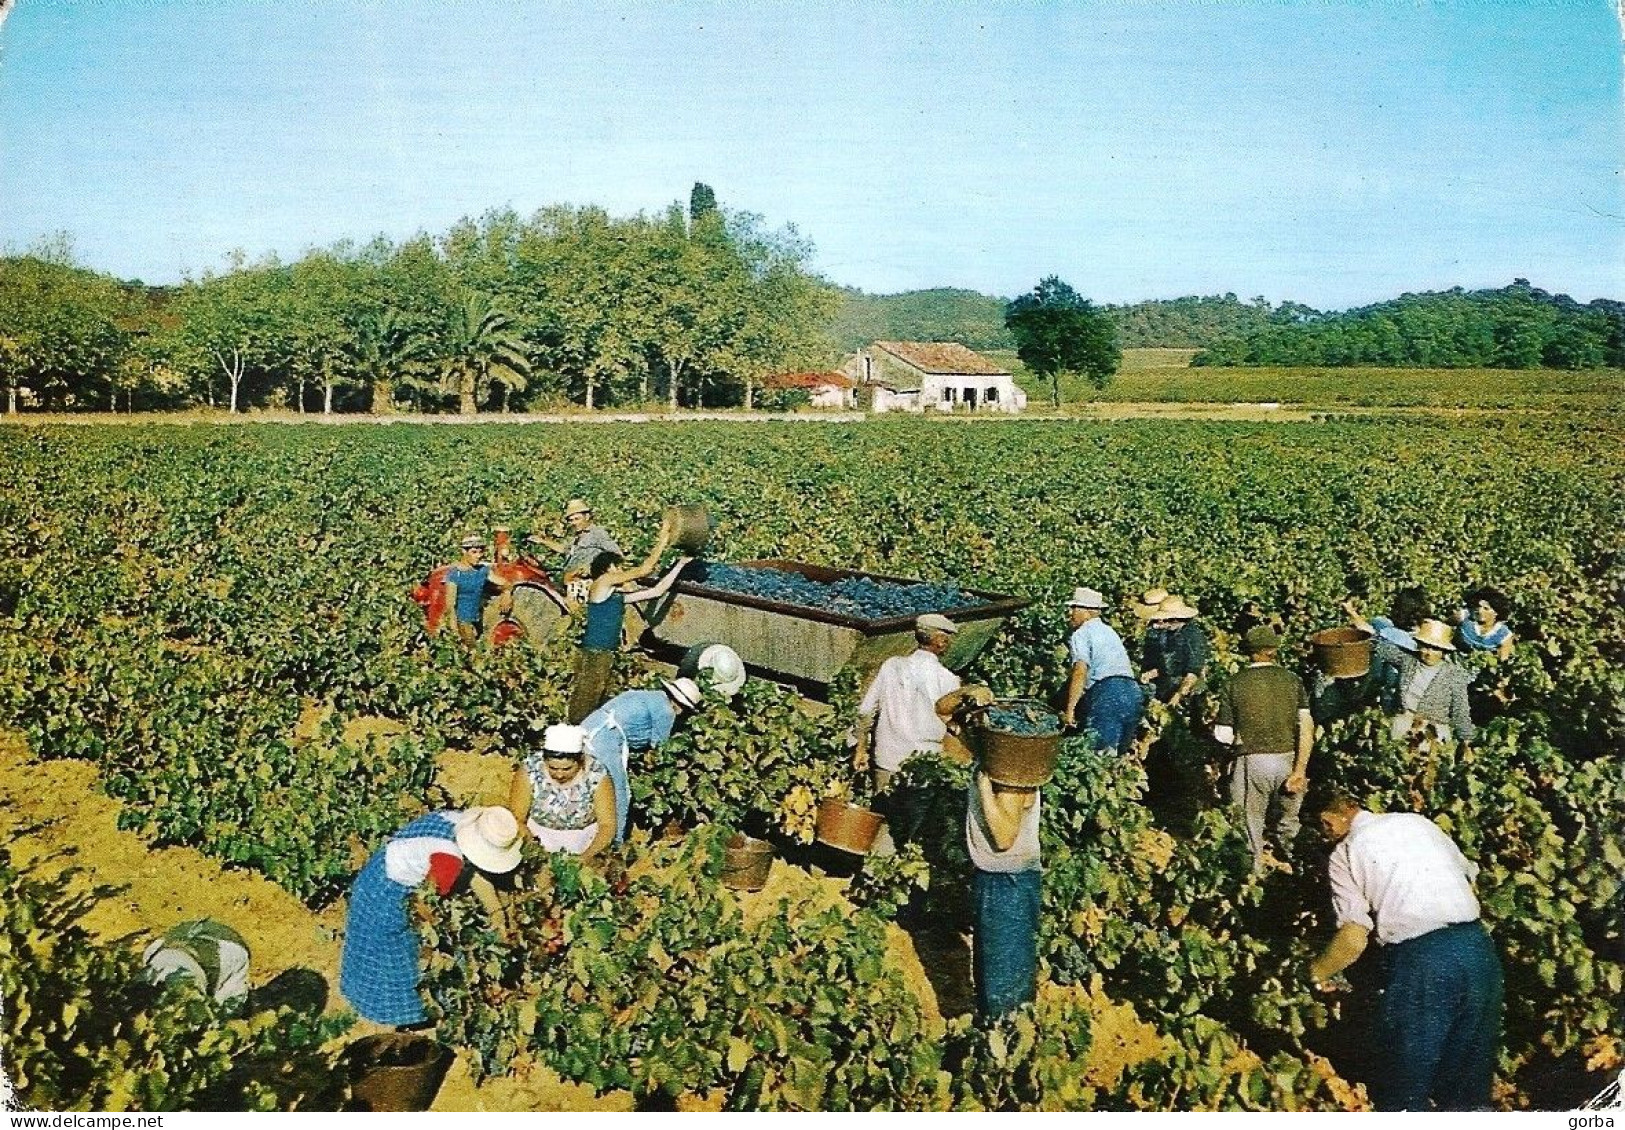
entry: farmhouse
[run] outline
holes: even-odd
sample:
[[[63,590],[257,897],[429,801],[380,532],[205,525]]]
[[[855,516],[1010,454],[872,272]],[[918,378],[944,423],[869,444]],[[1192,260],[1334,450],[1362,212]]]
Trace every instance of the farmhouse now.
[[[861,402],[871,403],[873,411],[1019,412],[1026,407],[1026,395],[1014,383],[1011,372],[959,343],[876,342],[856,354],[846,365],[846,372],[858,382]]]
[[[802,372],[773,374],[762,379],[761,386],[764,390],[806,390],[810,395],[809,406],[813,408],[841,409],[855,407],[857,398],[856,381],[851,377],[840,372],[829,371],[825,372]]]

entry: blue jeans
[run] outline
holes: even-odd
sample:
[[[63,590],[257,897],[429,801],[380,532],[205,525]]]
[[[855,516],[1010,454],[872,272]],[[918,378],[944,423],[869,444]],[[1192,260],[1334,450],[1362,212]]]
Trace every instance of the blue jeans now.
[[[995,1019],[1036,998],[1037,939],[1041,893],[1041,872],[1035,870],[1004,873],[974,870],[972,894],[975,908],[974,967],[977,1012],[984,1019]]]
[[[1502,970],[1489,936],[1479,921],[1444,927],[1386,949],[1387,982],[1378,1016],[1377,1030],[1383,1066],[1380,1078],[1374,1081],[1373,1096],[1378,1110],[1405,1111],[1488,1109],[1499,1040],[1503,995]]]
[[[1100,680],[1087,690],[1082,701],[1084,730],[1094,731],[1099,747],[1121,754],[1131,743],[1145,706],[1145,697],[1139,684],[1129,676],[1112,676]]]

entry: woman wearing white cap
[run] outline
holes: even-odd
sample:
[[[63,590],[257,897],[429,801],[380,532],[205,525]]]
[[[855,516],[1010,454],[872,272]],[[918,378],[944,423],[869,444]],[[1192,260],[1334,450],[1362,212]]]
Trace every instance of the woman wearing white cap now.
[[[611,843],[616,829],[615,788],[606,768],[595,759],[586,757],[586,734],[579,726],[565,724],[548,726],[540,755],[531,755],[515,771],[510,785],[509,806],[545,850],[567,852],[589,860]]]
[[[443,897],[465,880],[502,930],[502,911],[487,875],[507,874],[520,863],[519,823],[507,808],[492,807],[429,813],[409,823],[373,854],[352,885],[341,962],[340,989],[356,1012],[372,1022],[396,1026],[420,1025],[427,1019],[417,987],[420,976],[418,939],[408,920],[408,901],[417,889],[429,880]]]

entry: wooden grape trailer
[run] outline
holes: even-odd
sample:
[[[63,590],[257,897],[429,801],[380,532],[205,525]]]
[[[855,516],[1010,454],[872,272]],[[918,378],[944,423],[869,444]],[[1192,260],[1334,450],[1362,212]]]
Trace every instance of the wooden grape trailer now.
[[[679,579],[668,596],[656,603],[647,616],[654,639],[672,648],[686,649],[699,644],[724,643],[734,649],[751,670],[806,688],[825,688],[844,670],[854,667],[865,681],[886,658],[911,652],[915,646],[913,615],[870,620],[820,608],[785,603],[708,586],[702,582]],[[1011,595],[964,590],[980,602],[966,607],[921,609],[919,613],[940,612],[951,617],[960,629],[942,661],[956,671],[971,662],[1010,616],[1031,602]],[[782,559],[761,559],[731,563],[739,566],[781,569],[824,584],[859,577],[900,584],[921,584],[920,580],[835,568]]]

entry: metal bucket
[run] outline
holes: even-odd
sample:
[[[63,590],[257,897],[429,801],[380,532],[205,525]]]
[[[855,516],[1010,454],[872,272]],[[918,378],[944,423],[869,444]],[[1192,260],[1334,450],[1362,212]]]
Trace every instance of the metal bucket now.
[[[982,768],[994,782],[1018,788],[1036,788],[1048,783],[1054,774],[1061,750],[1062,736],[1060,730],[1050,735],[1021,734],[995,728],[985,710],[976,715],[975,725]],[[995,705],[1006,707],[1033,707],[1048,713],[1040,704],[1030,700],[1004,700]]]
[[[1372,639],[1360,630],[1349,627],[1337,627],[1314,633],[1309,640],[1316,663],[1330,678],[1358,677],[1369,673],[1372,655]]]
[[[664,513],[673,535],[672,545],[683,553],[693,556],[699,556],[709,542],[713,527],[708,511],[704,506],[693,504],[669,506]]]
[[[364,1037],[350,1044],[346,1050],[352,1099],[369,1111],[427,1111],[432,1104],[455,1056],[451,1049],[427,1037],[401,1032],[393,1032]]]
[[[836,798],[822,800],[818,812],[816,838],[826,845],[858,855],[864,855],[869,851],[884,821],[879,813]]]
[[[765,841],[742,835],[733,837],[726,847],[721,880],[724,885],[734,889],[749,891],[759,890],[766,884],[775,854],[771,844]]]

